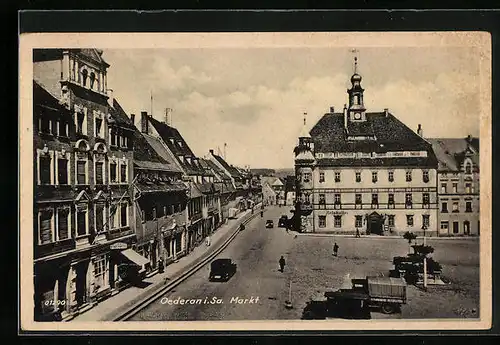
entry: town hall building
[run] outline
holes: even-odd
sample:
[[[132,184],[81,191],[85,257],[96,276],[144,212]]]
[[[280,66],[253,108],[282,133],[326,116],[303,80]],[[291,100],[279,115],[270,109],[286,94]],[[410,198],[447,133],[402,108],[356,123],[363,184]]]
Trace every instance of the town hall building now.
[[[357,229],[361,234],[399,234],[409,231],[419,235],[425,231],[428,236],[437,233],[437,169],[438,163],[430,143],[421,136],[421,129],[416,133],[399,120],[385,108],[383,112],[367,112],[364,103],[364,90],[361,85],[362,77],[357,72],[357,61],[355,57],[355,71],[351,78],[351,88],[347,90],[349,102],[340,113],[335,113],[333,106],[313,127],[308,133],[306,129],[306,121],[304,116],[304,127],[295,150],[296,194],[296,215],[300,215],[300,231],[308,232],[355,233]]]

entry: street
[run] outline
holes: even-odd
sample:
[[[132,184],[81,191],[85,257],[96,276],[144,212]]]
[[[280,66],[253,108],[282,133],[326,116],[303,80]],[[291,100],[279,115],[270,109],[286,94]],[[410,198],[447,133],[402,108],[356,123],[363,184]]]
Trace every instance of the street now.
[[[307,301],[311,298],[322,298],[325,291],[349,286],[350,278],[362,278],[368,275],[387,274],[392,267],[392,257],[408,253],[408,245],[405,240],[384,238],[323,237],[298,235],[276,227],[279,217],[283,214],[291,215],[290,208],[273,206],[267,209],[263,218],[256,216],[217,258],[231,258],[237,265],[237,273],[227,282],[208,282],[209,264],[204,267],[168,293],[137,314],[131,321],[146,320],[254,320],[277,319],[300,319]],[[478,317],[479,299],[479,243],[474,240],[451,240],[429,239],[427,243],[435,247],[434,258],[444,265],[443,276],[451,284],[424,292],[413,286],[408,286],[408,304],[403,306],[401,314],[388,315],[372,312],[371,319],[389,318]],[[286,260],[284,273],[279,272],[278,260],[282,254]],[[338,258],[332,256],[332,247],[335,241],[340,246]],[[285,303],[289,298],[290,281],[293,309],[285,309]],[[275,228],[265,229],[266,219],[274,220]]]

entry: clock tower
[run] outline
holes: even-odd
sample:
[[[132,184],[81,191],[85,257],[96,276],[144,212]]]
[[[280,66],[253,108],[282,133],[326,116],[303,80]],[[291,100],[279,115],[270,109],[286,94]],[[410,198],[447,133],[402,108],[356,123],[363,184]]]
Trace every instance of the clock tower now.
[[[349,121],[361,122],[366,121],[366,108],[364,107],[363,96],[364,90],[361,86],[361,82],[362,78],[357,72],[357,56],[354,59],[354,73],[351,78],[352,87],[346,91],[349,95],[349,104],[348,113]]]

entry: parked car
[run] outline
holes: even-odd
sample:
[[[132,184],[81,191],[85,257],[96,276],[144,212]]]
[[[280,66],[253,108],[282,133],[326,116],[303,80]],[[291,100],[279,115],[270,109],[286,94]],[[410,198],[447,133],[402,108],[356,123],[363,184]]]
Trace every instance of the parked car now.
[[[211,264],[211,268],[209,276],[209,281],[227,281],[236,273],[237,265],[233,263],[231,259],[227,258],[215,259]]]
[[[266,228],[272,228],[274,227],[274,223],[273,220],[267,220],[266,223]]]
[[[287,227],[288,221],[288,216],[286,215],[282,215],[279,220],[278,223],[278,227]]]

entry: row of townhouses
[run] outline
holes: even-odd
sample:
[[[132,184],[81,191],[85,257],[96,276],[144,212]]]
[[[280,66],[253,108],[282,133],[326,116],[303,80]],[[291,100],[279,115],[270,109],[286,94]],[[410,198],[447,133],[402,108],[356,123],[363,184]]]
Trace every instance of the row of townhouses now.
[[[113,95],[107,84],[108,63],[103,59],[103,51],[96,49],[50,49],[34,51],[33,59],[34,183],[34,311],[36,320],[50,320],[55,317],[70,318],[148,275],[157,272],[160,259],[167,265],[188,253],[224,222],[242,210],[253,206],[261,197],[260,181],[249,174],[248,169],[241,169],[228,164],[222,157],[210,150],[205,157],[197,157],[177,129],[143,111],[137,121],[134,114],[127,115]]]
[[[381,112],[367,112],[363,102],[364,90],[361,85],[362,78],[356,71],[357,60],[355,62],[355,71],[351,78],[351,88],[347,90],[348,102],[341,112],[335,112],[334,106],[308,131],[304,116],[304,126],[295,150],[296,196],[294,227],[300,231],[312,232],[353,233],[357,230],[366,234],[399,234],[408,231],[419,234],[447,236],[462,235],[479,235],[479,139],[470,137],[453,139],[445,138],[424,138],[421,124],[415,133],[386,109]]]

